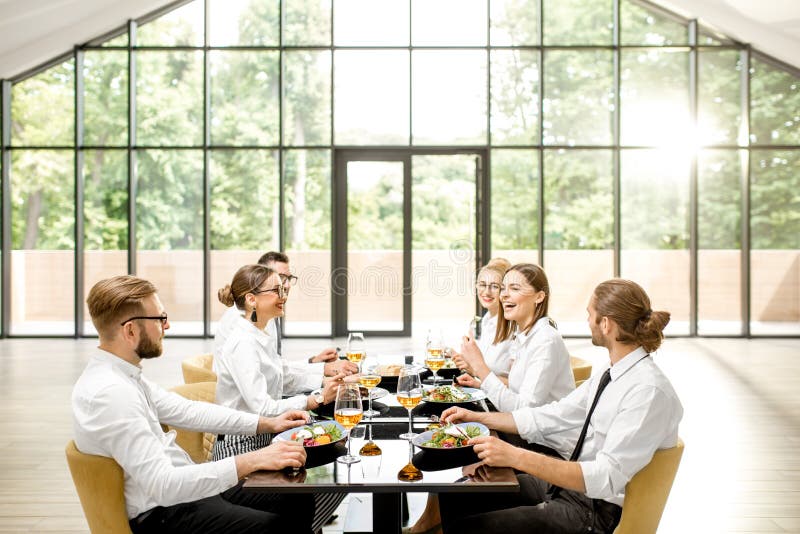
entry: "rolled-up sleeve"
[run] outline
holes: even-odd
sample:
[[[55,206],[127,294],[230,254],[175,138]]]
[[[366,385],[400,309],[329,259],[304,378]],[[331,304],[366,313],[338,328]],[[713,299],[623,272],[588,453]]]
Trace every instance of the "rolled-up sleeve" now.
[[[631,390],[621,404],[623,408],[617,413],[609,428],[602,447],[593,461],[578,461],[582,469],[587,497],[607,500],[624,493],[626,485],[635,474],[650,462],[654,453],[670,432],[669,422],[675,419],[675,406],[665,394],[656,387],[650,386],[642,386]]]
[[[550,445],[562,452],[567,448],[571,448],[569,444],[564,442],[574,441],[576,430],[581,428],[585,418],[589,387],[588,382],[560,400],[542,406],[521,408],[512,412],[519,434],[524,439],[530,443],[536,443]]]
[[[284,393],[289,395],[312,391],[317,388],[321,387],[324,374],[324,362],[310,364],[306,362],[283,361],[284,383]]]
[[[235,434],[252,435],[256,434],[260,415],[235,410],[215,404],[189,400],[176,393],[167,391],[143,379],[150,392],[150,396],[154,403],[160,422],[188,430],[222,434]]]

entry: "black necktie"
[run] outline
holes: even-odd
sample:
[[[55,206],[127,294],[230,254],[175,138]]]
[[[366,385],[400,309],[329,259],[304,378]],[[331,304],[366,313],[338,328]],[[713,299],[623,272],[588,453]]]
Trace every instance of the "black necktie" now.
[[[575,461],[579,458],[586,436],[591,417],[598,403],[600,396],[611,381],[610,371],[609,367],[601,377],[593,402],[588,412],[576,445],[568,461]],[[559,493],[561,488],[557,486],[551,486],[551,498],[555,498]]]

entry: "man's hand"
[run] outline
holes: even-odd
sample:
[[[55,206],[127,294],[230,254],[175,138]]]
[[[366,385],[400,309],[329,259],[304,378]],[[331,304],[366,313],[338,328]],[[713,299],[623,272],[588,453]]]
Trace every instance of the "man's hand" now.
[[[285,468],[301,468],[306,462],[306,453],[301,443],[290,441],[276,441],[267,447],[235,456],[237,474],[240,479],[255,471],[262,470],[277,470]]]
[[[473,445],[474,453],[487,465],[497,467],[508,467],[517,468],[520,464],[520,459],[524,450],[514,446],[494,436],[479,436],[469,440],[468,445]]]
[[[347,360],[336,360],[324,364],[324,372],[325,376],[335,376],[341,374],[350,375],[358,372],[358,366],[355,364]]]
[[[310,419],[307,412],[299,410],[291,410],[274,417],[259,417],[258,433],[278,433],[288,429],[293,428],[307,424]]]
[[[331,347],[329,347],[320,352],[319,354],[312,357],[309,360],[310,363],[331,362],[337,359],[338,355],[335,349]]]

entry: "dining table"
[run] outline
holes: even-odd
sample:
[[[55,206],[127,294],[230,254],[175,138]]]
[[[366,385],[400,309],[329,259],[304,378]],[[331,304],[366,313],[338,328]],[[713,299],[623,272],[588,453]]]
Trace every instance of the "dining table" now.
[[[384,533],[401,533],[404,519],[404,505],[407,493],[452,493],[519,492],[519,485],[514,471],[509,468],[493,468],[482,465],[470,447],[461,449],[433,450],[416,446],[411,441],[399,438],[399,434],[408,430],[408,413],[395,398],[396,381],[389,376],[382,379],[381,387],[373,389],[373,406],[380,414],[362,420],[360,424],[366,427],[364,440],[359,440],[359,449],[353,449],[354,454],[359,453],[360,462],[349,464],[337,463],[336,458],[347,453],[344,441],[321,447],[306,447],[307,460],[304,468],[294,470],[258,471],[249,475],[242,486],[249,491],[277,493],[313,493],[317,492],[371,494],[371,510],[356,506],[351,500],[347,515],[371,513],[371,528],[361,530]],[[412,412],[414,432],[420,433],[436,422],[442,411],[453,404],[422,401]],[[411,463],[421,475],[421,480],[411,481],[399,480],[399,472]],[[471,410],[491,410],[491,404],[483,400],[461,404]],[[380,453],[361,454],[361,446],[368,441],[378,446]],[[319,423],[332,417],[331,410],[324,408],[313,414]],[[420,365],[419,370],[423,375],[428,374]],[[361,517],[357,523],[365,524],[365,518]],[[385,361],[393,361],[392,357],[384,356]]]

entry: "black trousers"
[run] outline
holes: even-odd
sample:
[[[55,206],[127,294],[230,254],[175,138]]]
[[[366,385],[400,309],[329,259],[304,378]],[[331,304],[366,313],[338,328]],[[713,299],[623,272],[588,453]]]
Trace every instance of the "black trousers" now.
[[[241,483],[219,495],[191,502],[164,507],[157,507],[149,511],[130,521],[131,530],[136,534],[151,534],[240,533],[311,533],[311,522],[314,515],[314,500],[313,495],[300,494],[282,495],[247,491],[242,490]]]
[[[605,501],[590,499],[585,495],[574,491],[562,490],[556,499],[551,500],[547,492],[549,484],[528,474],[519,474],[520,493],[440,494],[440,505],[444,534],[458,534],[500,532],[504,534],[525,533],[573,534],[590,532],[601,533],[612,533],[619,521],[621,514],[621,507]]]

